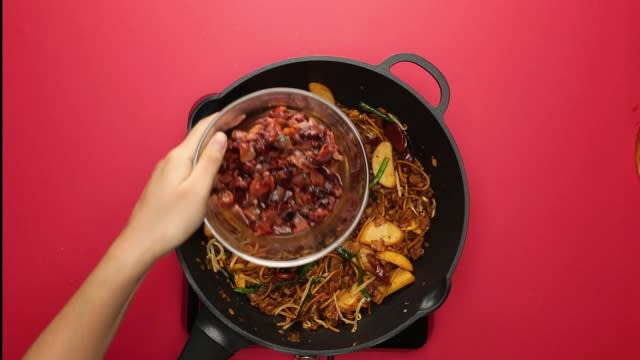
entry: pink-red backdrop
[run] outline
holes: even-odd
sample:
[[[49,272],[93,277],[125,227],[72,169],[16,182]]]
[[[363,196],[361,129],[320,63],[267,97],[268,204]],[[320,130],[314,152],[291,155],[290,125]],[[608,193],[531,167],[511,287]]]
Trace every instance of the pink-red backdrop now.
[[[426,347],[403,354],[406,359],[443,359],[640,358],[637,342],[640,331],[640,295],[638,259],[640,252],[640,179],[634,168],[635,135],[640,125],[640,7],[637,1],[472,1],[286,1],[167,1],[145,0],[80,1],[10,0],[3,5],[3,359],[17,359],[80,284],[121,229],[155,162],[184,137],[188,109],[201,95],[221,90],[243,74],[275,61],[306,55],[336,55],[375,64],[397,52],[412,52],[428,58],[442,70],[450,83],[453,96],[445,119],[459,145],[468,173],[471,198],[471,216],[467,241],[449,299],[435,315],[433,331]],[[175,359],[187,337],[181,322],[182,273],[174,254],[159,261],[140,288],[106,358],[111,359]],[[439,97],[431,79],[411,65],[400,65],[393,71],[433,102]],[[235,359],[286,359],[290,356],[258,347],[239,351]],[[343,359],[396,358],[397,354],[369,350]]]

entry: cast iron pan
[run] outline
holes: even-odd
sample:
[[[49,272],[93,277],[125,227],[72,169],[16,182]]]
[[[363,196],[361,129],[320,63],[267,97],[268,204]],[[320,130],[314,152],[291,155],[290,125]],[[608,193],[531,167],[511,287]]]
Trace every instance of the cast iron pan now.
[[[389,297],[381,305],[373,306],[372,315],[364,315],[355,334],[345,327],[338,334],[322,329],[314,332],[300,331],[300,342],[289,342],[286,333],[279,332],[275,324],[276,318],[263,314],[250,304],[244,295],[233,292],[222,274],[216,274],[201,267],[206,255],[203,244],[206,240],[200,229],[176,251],[186,278],[208,311],[201,311],[181,355],[181,359],[227,358],[241,348],[253,344],[259,344],[279,351],[302,355],[334,355],[368,348],[387,340],[420,318],[436,310],[445,300],[450,290],[452,274],[462,251],[468,219],[469,203],[465,172],[457,147],[443,120],[443,115],[449,103],[450,91],[443,74],[426,60],[413,54],[397,54],[375,66],[347,59],[330,57],[312,57],[298,58],[272,64],[256,71],[235,82],[221,93],[204,97],[192,109],[189,120],[189,130],[200,119],[217,111],[237,98],[254,91],[271,87],[290,87],[306,89],[309,82],[316,81],[329,85],[337,101],[353,108],[361,100],[376,106],[381,106],[394,113],[409,126],[408,132],[413,144],[413,153],[422,163],[431,175],[431,182],[437,201],[437,214],[425,239],[429,244],[424,256],[414,264],[416,280],[413,284]],[[416,64],[434,77],[441,89],[441,99],[437,105],[431,105],[391,73],[390,68],[401,61]],[[437,168],[431,165],[432,156],[437,159]]]

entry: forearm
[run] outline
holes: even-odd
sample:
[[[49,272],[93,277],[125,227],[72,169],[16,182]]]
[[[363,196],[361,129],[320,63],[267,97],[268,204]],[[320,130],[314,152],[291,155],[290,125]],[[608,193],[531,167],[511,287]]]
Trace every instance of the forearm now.
[[[158,163],[132,213],[126,228],[82,285],[65,306],[38,338],[25,355],[24,359],[98,359],[103,357],[116,331],[136,288],[155,260],[181,244],[202,223],[213,182],[226,150],[226,135],[221,132],[216,133],[205,148],[197,165],[193,166],[193,150],[215,114],[211,114],[206,121],[201,121],[194,127],[185,140]]]
[[[24,359],[95,359],[103,357],[137,287],[153,262],[153,257],[130,245],[136,239],[125,239],[121,237],[113,244],[94,270],[71,299],[35,342],[26,355]]]

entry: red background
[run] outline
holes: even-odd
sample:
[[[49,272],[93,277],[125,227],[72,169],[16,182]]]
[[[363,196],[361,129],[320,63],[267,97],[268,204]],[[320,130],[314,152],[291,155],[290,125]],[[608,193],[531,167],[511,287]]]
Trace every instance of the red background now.
[[[3,358],[17,359],[77,288],[123,226],[156,161],[184,137],[189,107],[202,95],[221,90],[243,74],[272,62],[303,55],[335,55],[375,64],[398,52],[414,52],[432,61],[449,79],[453,96],[445,118],[461,150],[468,174],[471,198],[471,216],[466,246],[447,302],[435,313],[433,331],[426,347],[402,354],[407,359],[442,359],[639,358],[640,300],[638,257],[640,253],[640,179],[634,167],[635,136],[640,126],[640,6],[638,1],[398,1],[270,1],[266,2],[121,0],[103,1],[3,1]],[[175,255],[171,255],[158,262],[140,288],[108,354],[107,359],[176,359],[187,336],[181,321],[183,277]],[[395,73],[431,101],[438,101],[437,89],[430,78],[410,64],[394,67]],[[240,351],[234,358],[287,359],[291,356],[258,347]],[[370,351],[339,357],[348,359],[395,358],[397,353]]]

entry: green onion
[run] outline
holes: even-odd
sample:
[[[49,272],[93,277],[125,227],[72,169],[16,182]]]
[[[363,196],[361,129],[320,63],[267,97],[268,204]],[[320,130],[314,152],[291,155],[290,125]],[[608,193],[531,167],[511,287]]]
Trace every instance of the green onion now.
[[[269,287],[268,286],[268,284],[255,284],[243,288],[239,287],[232,289],[236,292],[244,294],[251,294],[256,292],[261,289]]]
[[[244,287],[246,288],[237,287],[233,289],[236,292],[243,294],[249,294],[254,293],[259,289],[257,288],[250,288]]]
[[[342,247],[340,246],[336,248],[336,252],[346,260],[350,260],[355,256],[345,249]]]
[[[297,268],[297,270],[299,277],[304,278],[309,271],[316,265],[316,261],[309,263],[302,266]]]
[[[360,291],[363,297],[368,301],[370,301],[372,297],[372,295],[371,295],[366,287],[364,287],[360,289]]]
[[[356,257],[357,273],[357,280],[358,286],[361,286],[364,282],[364,272],[363,267],[359,258]],[[369,301],[371,300],[371,295],[366,287],[362,287],[360,290],[361,293],[364,298]]]
[[[359,106],[362,110],[373,114],[383,119],[384,121],[397,124],[399,127],[406,135],[407,125],[400,122],[398,118],[391,113],[385,114],[373,107],[361,101],[359,102]]]
[[[356,259],[357,277],[357,282],[360,287],[364,282],[364,271],[360,259],[342,247],[337,247],[336,249],[337,253],[345,259],[350,261],[355,258]],[[360,291],[363,297],[368,300],[371,300],[371,295],[366,287],[363,287]]]
[[[269,287],[269,284],[262,283],[260,284],[253,284],[243,288],[238,287],[234,288],[234,291],[245,294],[249,294],[257,292],[259,290],[264,289]],[[277,282],[273,284],[273,288],[276,289],[286,286],[303,283],[306,282],[306,279],[295,279],[297,280],[292,280]]]
[[[379,182],[382,177],[384,172],[386,169],[389,162],[389,158],[385,157],[382,161],[380,167],[375,175],[374,179],[370,182],[369,188],[371,188]]]
[[[373,114],[388,122],[395,122],[392,118],[373,107],[361,101],[359,103],[359,107],[363,110],[365,111]]]
[[[282,287],[291,285],[296,284],[298,284],[306,282],[306,279],[298,279],[294,280],[291,280],[278,282],[274,284],[274,288],[277,289]]]
[[[302,310],[304,306],[311,296],[311,292],[309,290],[305,296],[302,301],[301,304],[296,313],[296,319]]]

